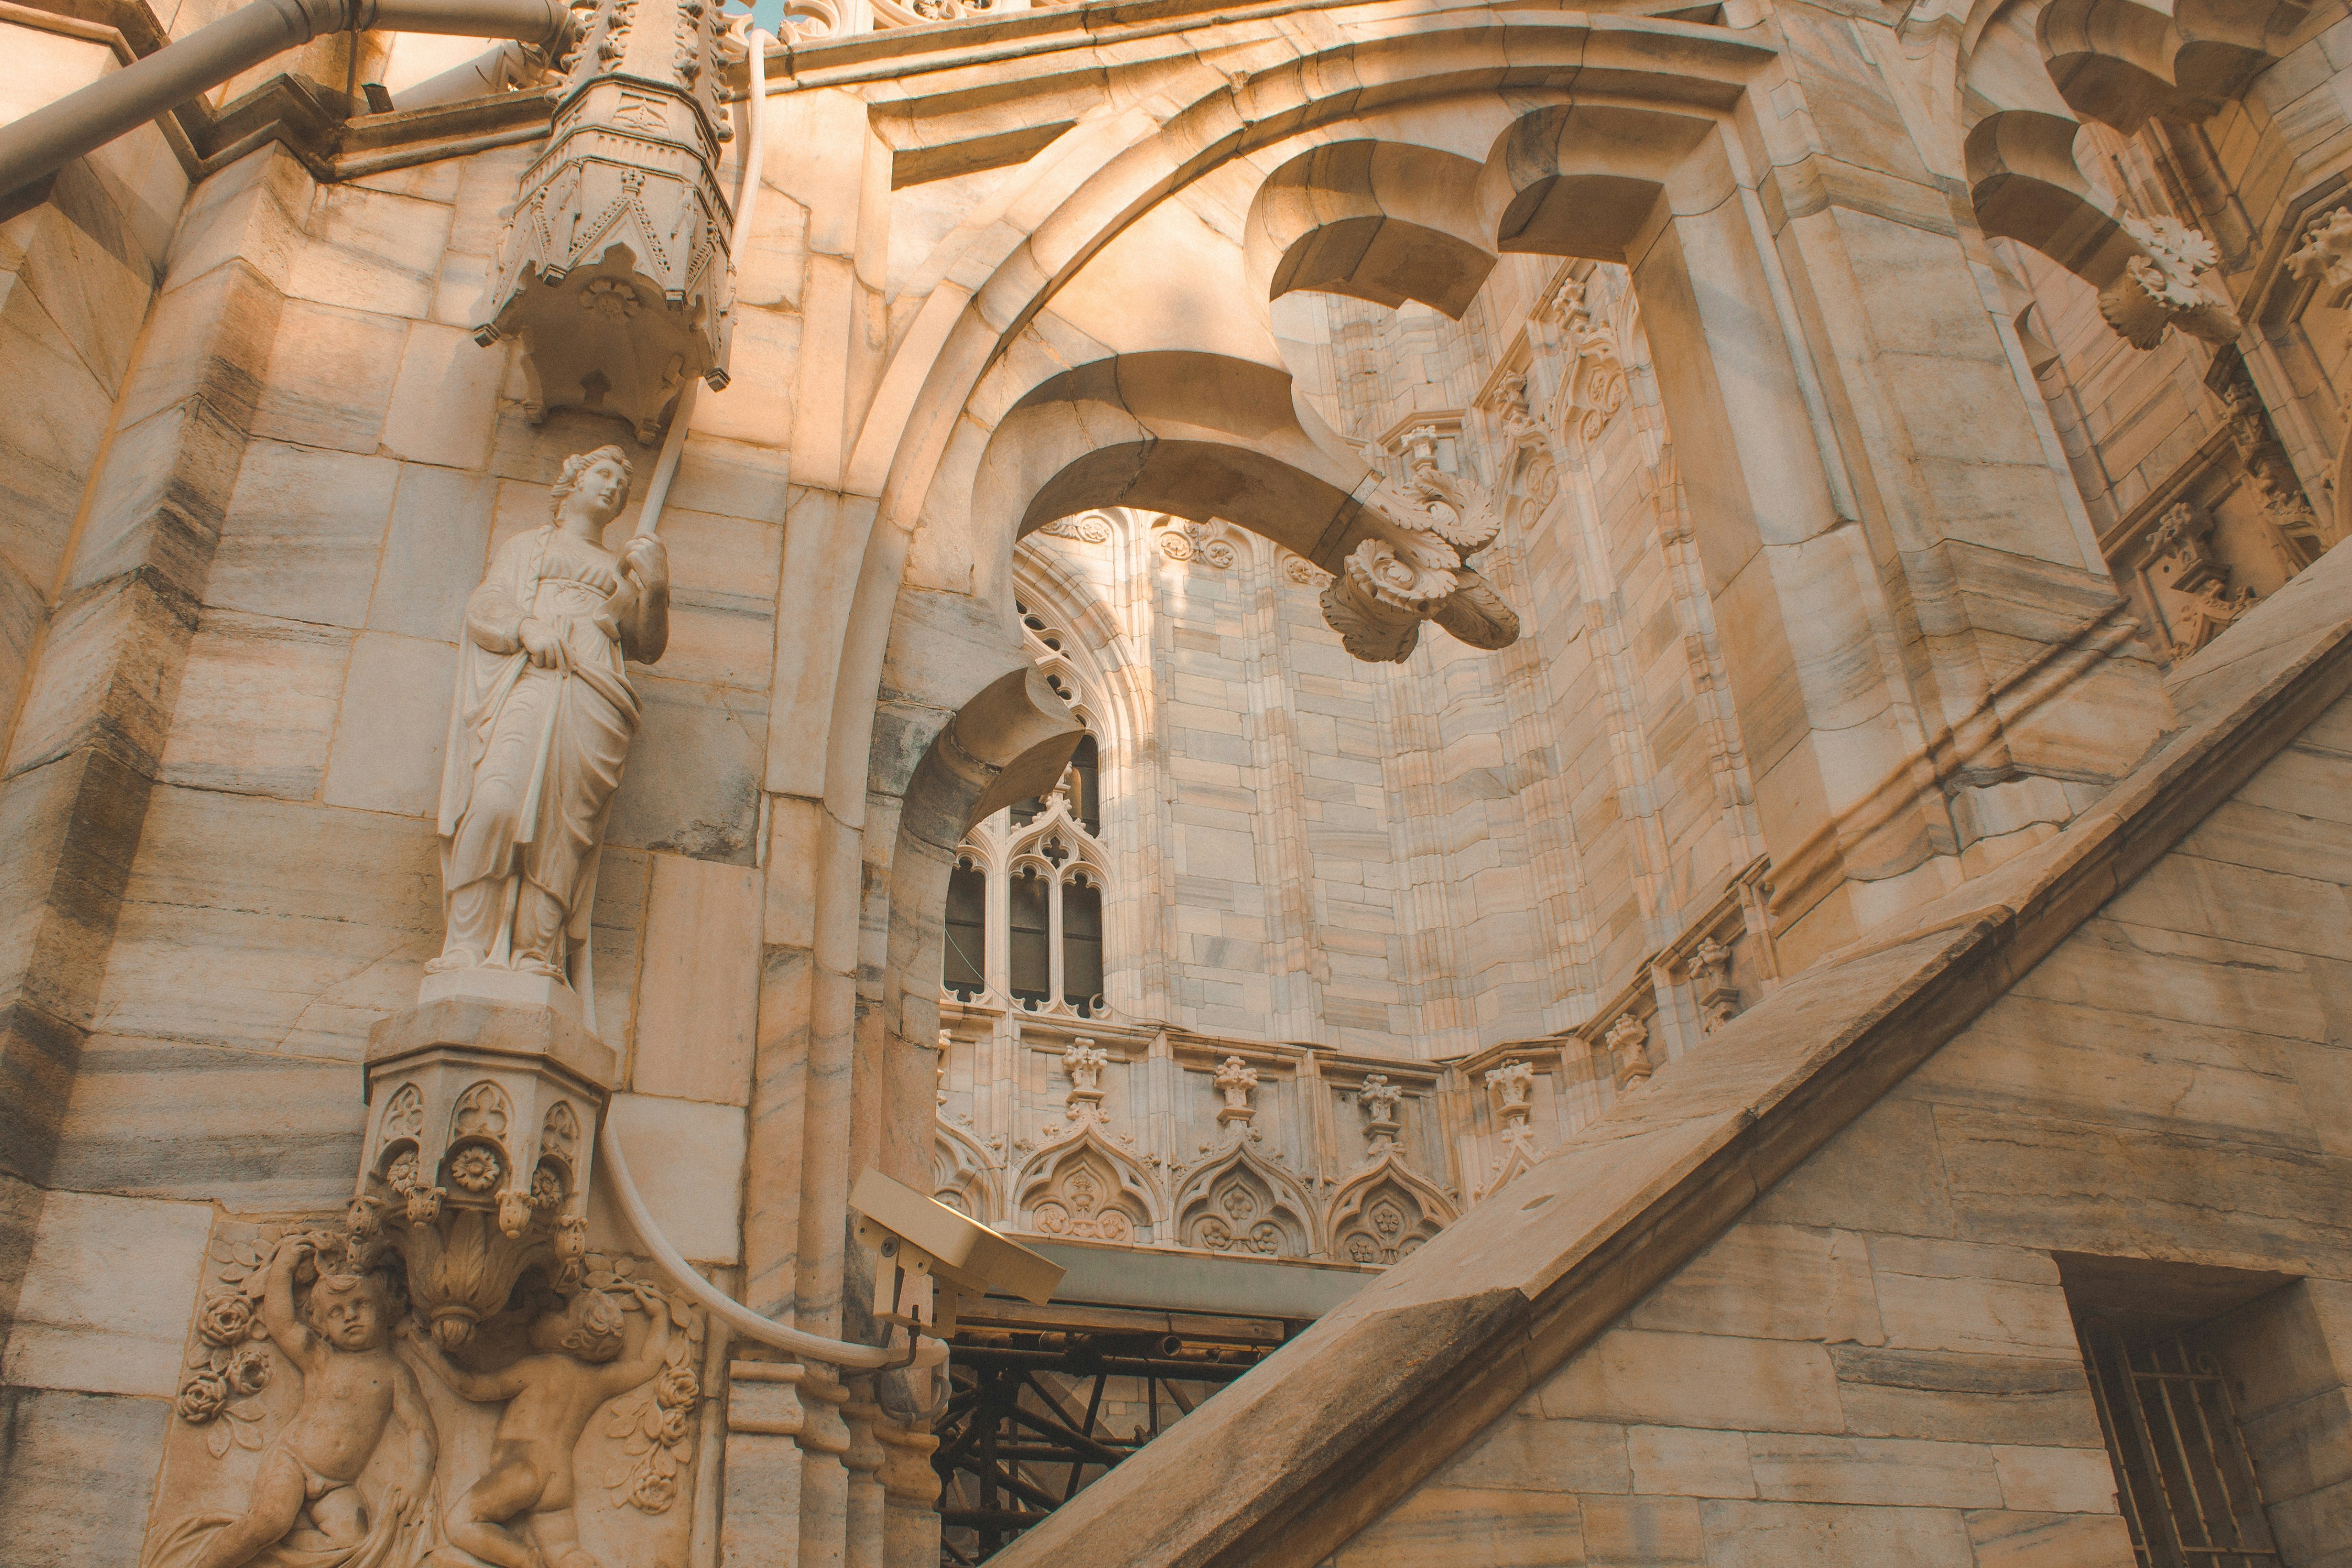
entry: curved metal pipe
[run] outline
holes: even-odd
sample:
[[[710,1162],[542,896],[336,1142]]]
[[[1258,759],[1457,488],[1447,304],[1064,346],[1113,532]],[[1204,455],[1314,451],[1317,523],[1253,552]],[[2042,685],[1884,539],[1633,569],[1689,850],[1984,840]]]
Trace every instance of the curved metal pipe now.
[[[834,1340],[773,1321],[736,1301],[698,1275],[661,1232],[634,1182],[614,1121],[608,1114],[598,1137],[599,1158],[627,1223],[666,1278],[739,1334],[803,1358],[860,1372],[939,1365],[947,1359],[948,1346],[930,1336],[916,1336],[916,1343],[903,1350]]]
[[[561,52],[570,26],[564,0],[253,0],[253,4],[0,129],[0,195],[13,192],[271,58],[329,33],[375,29],[515,38]]]

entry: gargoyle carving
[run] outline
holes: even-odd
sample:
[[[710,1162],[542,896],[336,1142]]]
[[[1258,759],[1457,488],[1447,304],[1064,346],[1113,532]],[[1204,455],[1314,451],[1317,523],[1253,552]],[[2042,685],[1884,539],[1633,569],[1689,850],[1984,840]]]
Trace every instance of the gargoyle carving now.
[[[1374,509],[1396,525],[1393,535],[1365,538],[1345,560],[1320,597],[1325,616],[1352,657],[1370,662],[1402,662],[1417,646],[1422,623],[1432,620],[1470,646],[1492,650],[1514,644],[1520,631],[1517,616],[1468,562],[1496,539],[1510,498],[1442,471],[1435,462],[1433,431],[1412,431],[1408,479],[1403,488],[1383,483],[1374,493]]]

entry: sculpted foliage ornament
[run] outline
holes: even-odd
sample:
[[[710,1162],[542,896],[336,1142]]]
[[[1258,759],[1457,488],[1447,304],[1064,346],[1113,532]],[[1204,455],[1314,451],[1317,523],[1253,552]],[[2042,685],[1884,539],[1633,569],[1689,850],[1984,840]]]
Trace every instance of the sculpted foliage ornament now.
[[[1039,534],[1096,544],[1108,542],[1111,531],[1109,521],[1098,513],[1086,513],[1055,520],[1045,524],[1036,531]]]
[[[2321,289],[2318,302],[2325,307],[2340,308],[2352,301],[2352,209],[2338,205],[2313,220],[2306,228],[2304,245],[2286,260],[2291,275],[2305,280],[2317,279]]]
[[[1417,646],[1423,622],[1433,621],[1470,646],[1492,650],[1515,643],[1520,628],[1516,616],[1468,562],[1496,539],[1510,498],[1476,487],[1437,468],[1433,432],[1425,427],[1411,433],[1407,484],[1379,486],[1371,512],[1391,521],[1393,530],[1366,537],[1349,554],[1320,596],[1324,616],[1352,657],[1370,662],[1402,662]]]
[[[2233,307],[2201,284],[2198,275],[2219,261],[2218,247],[2201,233],[2165,216],[2147,220],[2126,216],[2117,221],[2144,253],[2129,258],[2123,275],[2099,293],[2101,312],[2116,332],[2140,350],[2155,349],[2168,327],[2176,326],[2209,342],[2228,343],[2243,330]]]

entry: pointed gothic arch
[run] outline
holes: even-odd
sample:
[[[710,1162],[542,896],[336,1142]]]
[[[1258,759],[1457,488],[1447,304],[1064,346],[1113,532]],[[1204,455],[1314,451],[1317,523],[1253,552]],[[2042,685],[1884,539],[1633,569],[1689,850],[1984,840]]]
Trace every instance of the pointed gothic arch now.
[[[942,1120],[934,1127],[933,1198],[982,1223],[993,1226],[1002,1223],[1003,1164],[970,1131]]]
[[[1244,1257],[1305,1258],[1321,1251],[1315,1205],[1296,1176],[1259,1153],[1245,1136],[1199,1162],[1185,1176],[1171,1206],[1178,1246]]]
[[[1452,1202],[1441,1189],[1412,1170],[1396,1149],[1391,1146],[1336,1189],[1326,1213],[1327,1254],[1335,1261],[1380,1266],[1393,1264],[1418,1248],[1459,1215]]]
[[[1070,1135],[1040,1147],[1024,1163],[1013,1185],[1013,1223],[1020,1229],[1042,1236],[1147,1245],[1157,1241],[1163,1206],[1158,1186],[1143,1165],[1132,1155],[1103,1137],[1094,1124],[1087,1124]]]

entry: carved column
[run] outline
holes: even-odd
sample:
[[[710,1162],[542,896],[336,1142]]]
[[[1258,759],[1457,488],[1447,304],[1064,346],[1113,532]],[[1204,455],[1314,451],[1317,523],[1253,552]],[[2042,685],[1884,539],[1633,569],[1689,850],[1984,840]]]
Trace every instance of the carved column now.
[[[940,1441],[933,1434],[888,1420],[877,1425],[877,1433],[887,1451],[880,1479],[887,1497],[883,1568],[931,1568],[940,1561],[940,1479],[930,1461]]]
[[[799,1440],[809,1421],[801,1391],[806,1369],[795,1364],[738,1361],[730,1363],[725,1447],[724,1528],[719,1561],[721,1568],[799,1568],[804,1456]]]
[[[843,1561],[845,1568],[883,1568],[886,1525],[886,1495],[880,1474],[887,1457],[876,1431],[885,1414],[875,1400],[871,1376],[853,1380],[842,1413],[848,1436],[842,1461],[845,1472]]]

